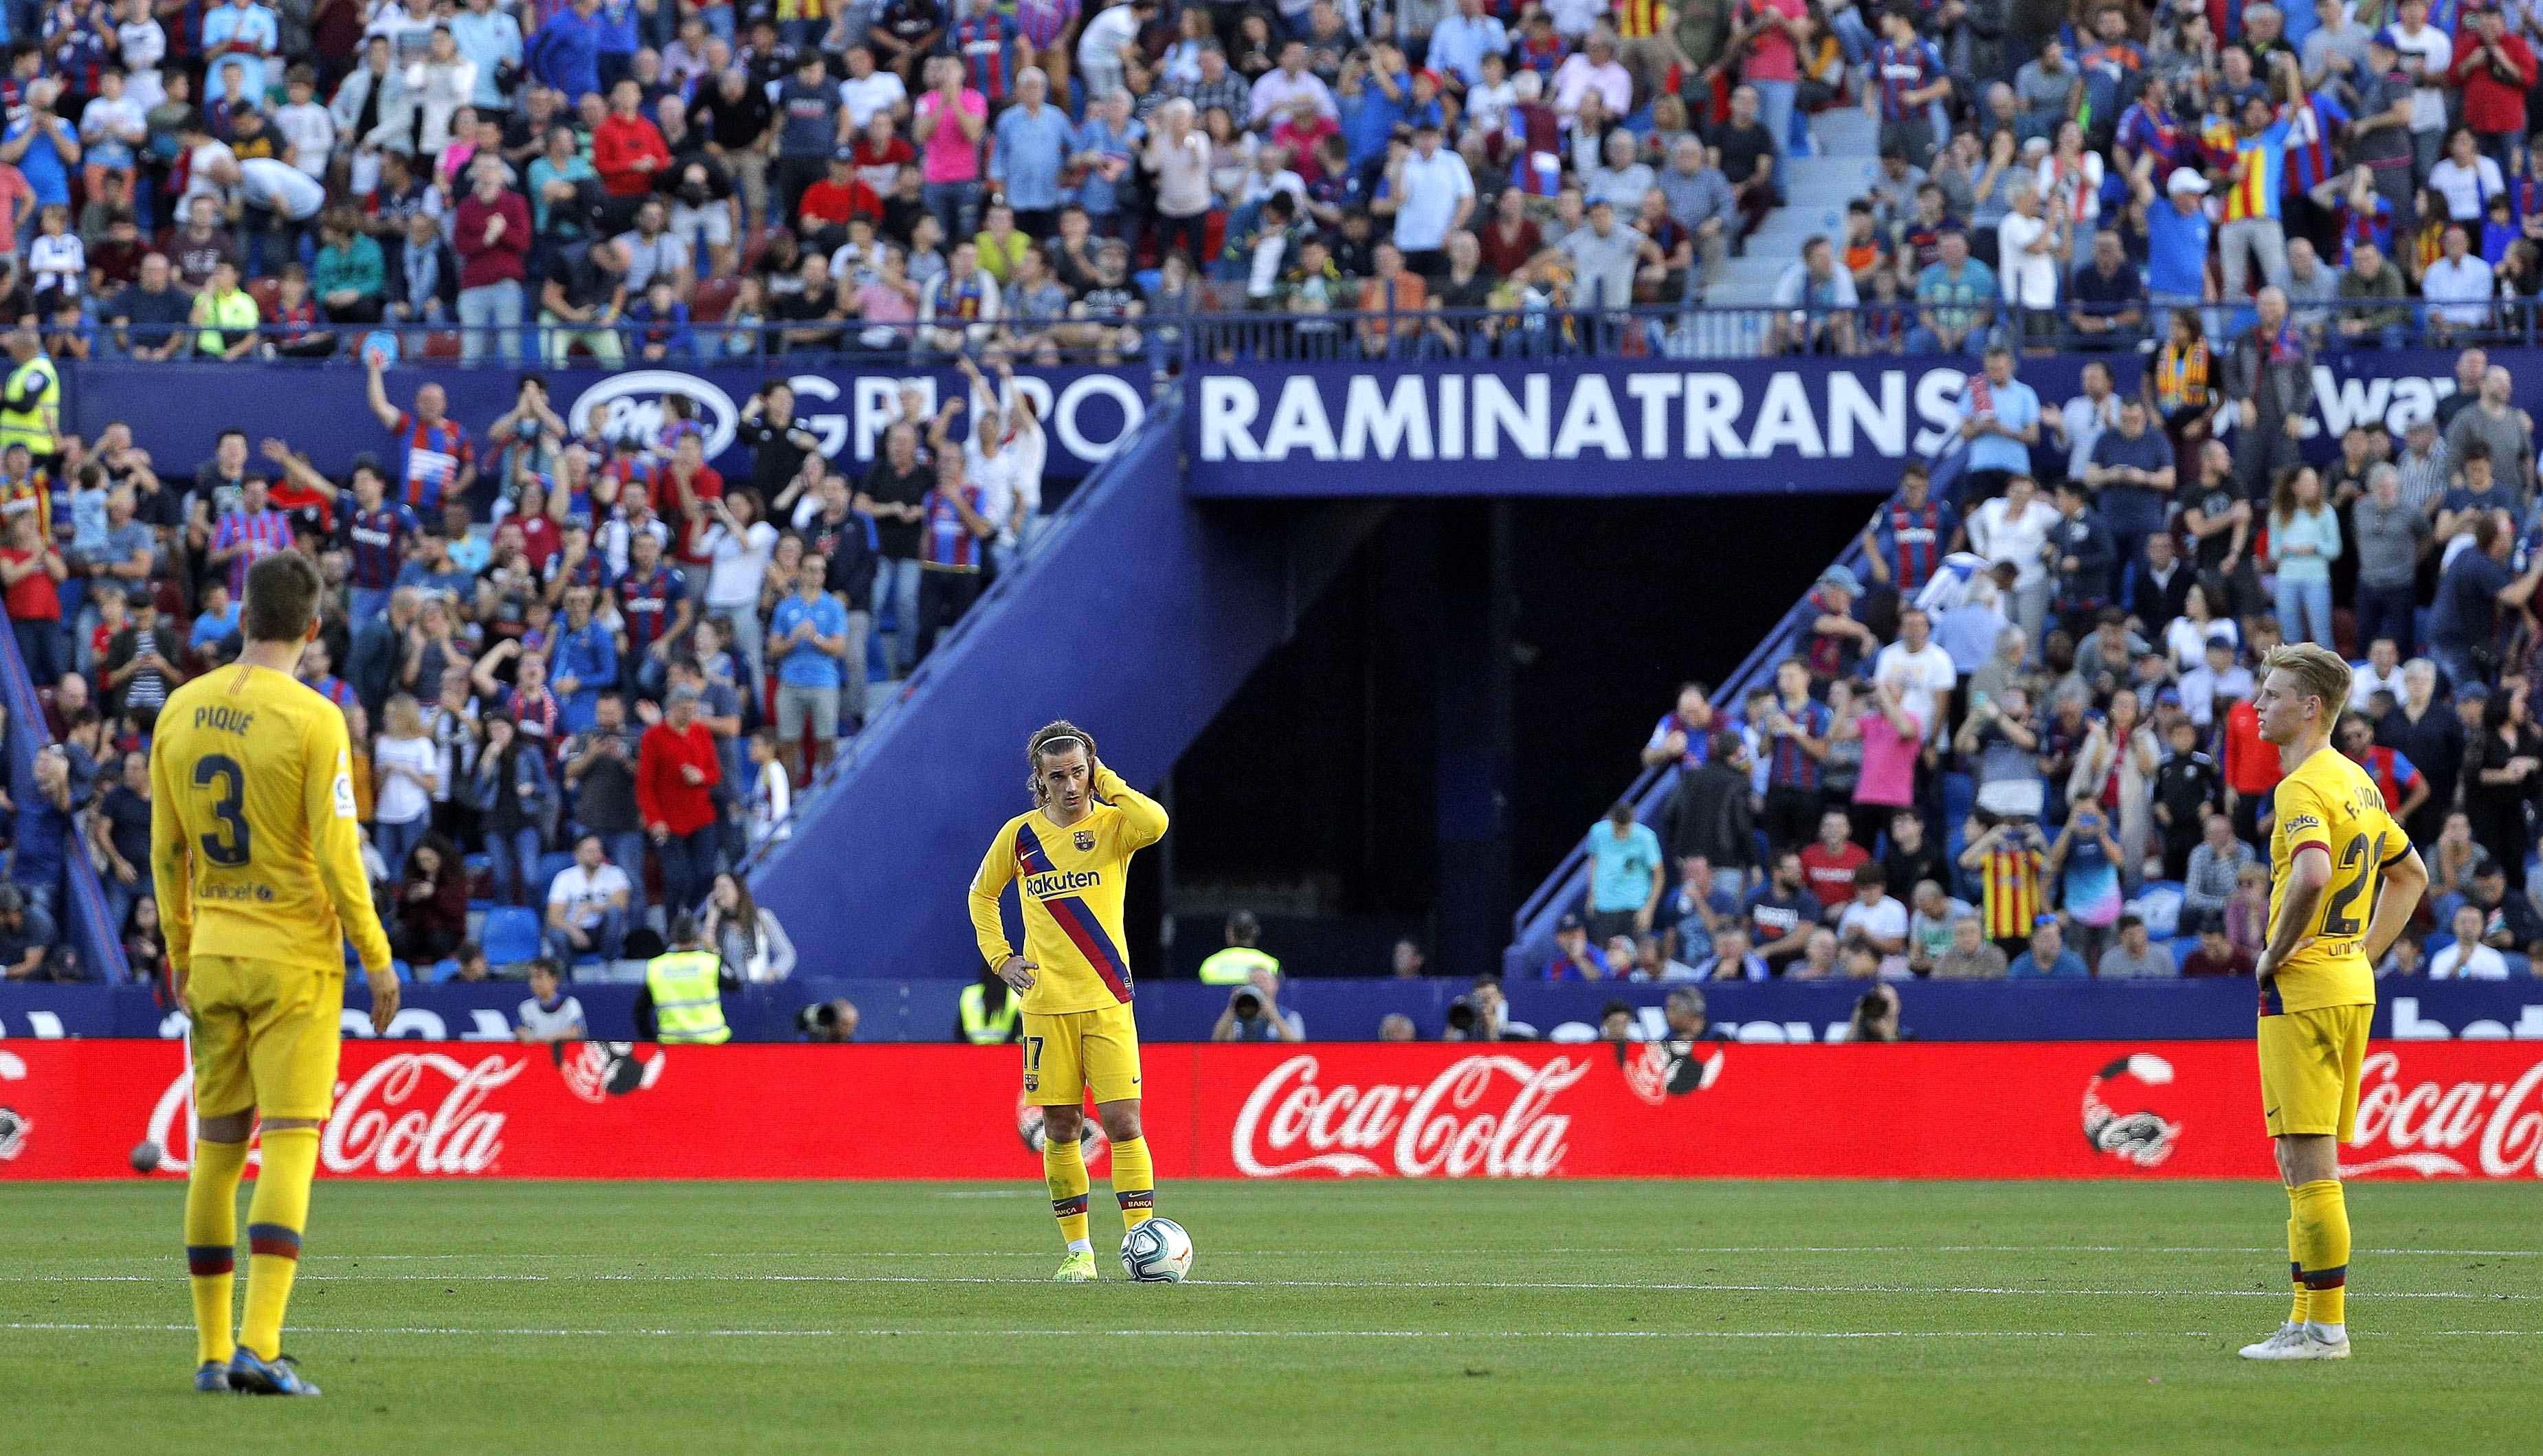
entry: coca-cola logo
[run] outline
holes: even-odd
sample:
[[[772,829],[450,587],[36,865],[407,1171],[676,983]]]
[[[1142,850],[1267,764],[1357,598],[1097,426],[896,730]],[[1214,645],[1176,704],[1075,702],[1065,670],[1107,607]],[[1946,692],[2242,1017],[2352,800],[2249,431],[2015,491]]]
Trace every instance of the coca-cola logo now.
[[[1561,1166],[1571,1117],[1549,1111],[1559,1094],[1588,1073],[1590,1062],[1560,1055],[1535,1064],[1511,1055],[1467,1055],[1443,1069],[1426,1084],[1320,1085],[1320,1059],[1304,1053],[1278,1064],[1247,1096],[1232,1131],[1232,1160],[1247,1177],[1273,1177],[1315,1172],[1353,1176],[1542,1178]]]
[[[321,1137],[321,1163],[332,1174],[465,1176],[490,1172],[500,1156],[506,1114],[484,1106],[492,1093],[516,1079],[530,1063],[494,1052],[471,1064],[440,1052],[399,1052],[382,1058],[341,1091]],[[192,1075],[188,1069],[160,1096],[145,1135],[164,1150],[159,1171],[182,1174],[188,1170],[194,1119],[191,1103]]]
[[[2427,1177],[2471,1174],[2464,1155],[2474,1158],[2483,1177],[2543,1176],[2543,1061],[2537,1061],[2511,1082],[2459,1081],[2449,1085],[2427,1080],[2405,1084],[2398,1052],[2378,1050],[2365,1058],[2361,1070],[2361,1089],[2352,1146],[2370,1156],[2340,1168],[2345,1177],[2400,1168]]]

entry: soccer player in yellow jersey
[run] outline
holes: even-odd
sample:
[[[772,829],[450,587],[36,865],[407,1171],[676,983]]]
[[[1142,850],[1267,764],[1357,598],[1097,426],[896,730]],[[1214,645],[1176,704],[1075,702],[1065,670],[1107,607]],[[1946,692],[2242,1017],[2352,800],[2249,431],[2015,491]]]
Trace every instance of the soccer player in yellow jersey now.
[[[346,939],[350,938],[371,988],[373,1026],[384,1033],[399,1004],[398,983],[362,867],[345,716],[293,674],[304,646],[317,636],[323,577],[307,556],[289,551],[260,561],[248,572],[238,660],[179,687],[161,709],[152,745],[152,863],[174,992],[189,1011],[196,1128],[184,1229],[198,1340],[196,1389],[315,1397],[319,1392],[280,1351],[281,1328],[299,1255],[319,1147],[338,1073]],[[237,1193],[253,1131],[260,1132],[263,1161],[249,1214],[250,1265],[243,1318],[233,1342],[231,1319]]]
[[[2406,835],[2389,815],[2376,783],[2328,741],[2350,693],[2351,670],[2338,654],[2320,646],[2296,643],[2269,651],[2255,703],[2262,737],[2277,747],[2284,776],[2274,791],[2270,936],[2255,969],[2260,993],[2258,1047],[2265,1120],[2291,1204],[2287,1233],[2293,1290],[2292,1314],[2275,1334],[2239,1351],[2249,1359],[2339,1359],[2351,1352],[2345,1320],[2345,1287],[2351,1238],[2337,1162],[2338,1144],[2352,1138],[2361,1068],[2375,997],[2373,967],[2404,928],[2428,882],[2426,868]]]
[[[1054,1279],[1077,1283],[1098,1277],[1088,1234],[1089,1178],[1080,1149],[1084,1097],[1091,1091],[1101,1124],[1112,1141],[1113,1186],[1127,1231],[1153,1216],[1154,1166],[1143,1138],[1131,974],[1123,944],[1121,916],[1128,859],[1163,837],[1167,812],[1100,762],[1091,735],[1062,720],[1034,732],[1027,745],[1034,809],[1007,822],[989,848],[970,888],[969,906],[980,952],[1006,982],[1023,993],[1024,1093],[1043,1110],[1045,1179],[1068,1253]],[[1011,881],[1017,884],[1026,941],[1022,956],[1009,945],[1000,917],[1000,896]]]

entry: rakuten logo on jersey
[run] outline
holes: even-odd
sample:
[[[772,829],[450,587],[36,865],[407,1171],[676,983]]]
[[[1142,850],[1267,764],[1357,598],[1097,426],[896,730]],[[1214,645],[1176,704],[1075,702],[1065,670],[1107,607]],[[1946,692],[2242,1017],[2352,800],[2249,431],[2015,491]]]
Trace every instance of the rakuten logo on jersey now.
[[[1549,1111],[1557,1096],[1587,1073],[1589,1062],[1560,1056],[1536,1065],[1515,1057],[1474,1054],[1449,1065],[1426,1085],[1319,1086],[1319,1058],[1300,1054],[1276,1066],[1248,1096],[1232,1129],[1232,1160],[1246,1176],[1272,1177],[1319,1171],[1342,1176],[1548,1177],[1562,1164],[1570,1117]]]
[[[2463,1157],[2477,1158],[2479,1176],[2491,1178],[2543,1177],[2543,1061],[2538,1061],[2510,1082],[2406,1083],[2395,1051],[2370,1053],[2362,1065],[2360,1099],[2353,1146],[2361,1161],[2341,1166],[2343,1176],[2405,1168],[2426,1177],[2473,1175]]]
[[[501,1154],[506,1114],[484,1107],[491,1093],[515,1080],[530,1063],[493,1053],[471,1064],[438,1052],[397,1053],[380,1060],[340,1093],[321,1139],[321,1164],[332,1174],[465,1176],[490,1172]],[[159,1169],[180,1174],[189,1168],[193,1121],[190,1072],[181,1074],[159,1098],[146,1136],[166,1150]]]

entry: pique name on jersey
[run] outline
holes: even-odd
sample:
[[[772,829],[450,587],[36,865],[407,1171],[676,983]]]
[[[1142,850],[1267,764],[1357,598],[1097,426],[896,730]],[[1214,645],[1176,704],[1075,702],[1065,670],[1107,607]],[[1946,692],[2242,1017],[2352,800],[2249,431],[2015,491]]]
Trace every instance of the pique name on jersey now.
[[[252,728],[255,715],[254,711],[216,705],[208,705],[195,708],[193,721],[194,727],[215,729],[239,735],[246,735]]]
[[[1099,871],[1079,870],[1075,871],[1050,871],[1024,877],[1022,883],[1025,892],[1040,900],[1101,884],[1103,876]]]

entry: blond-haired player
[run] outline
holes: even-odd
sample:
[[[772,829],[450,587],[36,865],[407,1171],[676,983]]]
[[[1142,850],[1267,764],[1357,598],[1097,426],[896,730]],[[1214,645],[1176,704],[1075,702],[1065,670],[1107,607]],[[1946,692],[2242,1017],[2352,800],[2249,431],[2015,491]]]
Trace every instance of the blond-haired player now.
[[[280,1352],[281,1329],[301,1247],[323,1124],[332,1107],[341,1041],[346,940],[352,941],[372,992],[372,1025],[384,1034],[399,1005],[398,982],[363,872],[345,714],[293,675],[304,646],[318,635],[323,578],[311,559],[292,550],[263,559],[247,572],[239,659],[171,693],[157,720],[151,754],[153,873],[175,994],[188,1009],[196,1125],[184,1228],[198,1341],[196,1389],[296,1396],[320,1394]],[[238,1188],[254,1131],[264,1156],[249,1214],[250,1269],[236,1341],[230,1332]]]
[[[2351,1352],[2345,1321],[2345,1288],[2351,1237],[2338,1171],[2338,1145],[2353,1135],[2360,1072],[2375,998],[2373,967],[2404,928],[2427,883],[2427,870],[2366,773],[2328,742],[2349,698],[2352,671],[2339,655],[2318,645],[2281,645],[2266,655],[2256,701],[2261,736],[2277,747],[2284,776],[2275,790],[2272,846],[2273,889],[2269,940],[2256,965],[2260,1005],[2258,1043],[2264,1112],[2291,1207],[2286,1227],[2293,1292],[2292,1314],[2275,1334],[2239,1351],[2251,1359],[2338,1359]]]
[[[1154,1200],[1153,1163],[1143,1137],[1131,974],[1122,937],[1121,912],[1129,857],[1162,838],[1169,823],[1165,809],[1101,763],[1090,733],[1062,720],[1038,729],[1028,741],[1029,790],[1037,807],[1008,821],[992,842],[970,887],[969,906],[980,952],[1006,983],[1023,992],[1024,1090],[1043,1111],[1045,1177],[1068,1255],[1053,1278],[1074,1283],[1097,1278],[1088,1232],[1088,1178],[1079,1143],[1085,1096],[1091,1091],[1099,1119],[1112,1143],[1112,1181],[1126,1230],[1150,1219]],[[1015,953],[1001,922],[1000,897],[1010,881],[1017,884],[1025,937],[1024,954]]]

